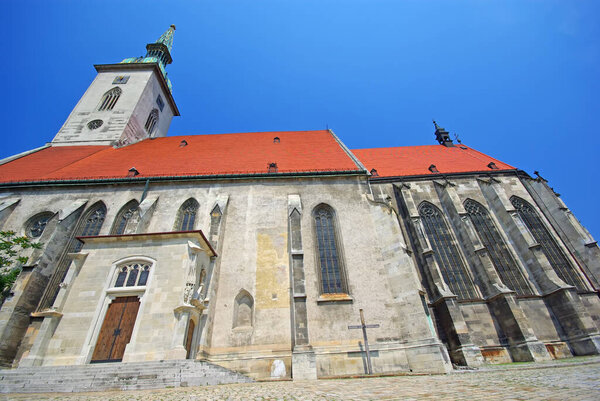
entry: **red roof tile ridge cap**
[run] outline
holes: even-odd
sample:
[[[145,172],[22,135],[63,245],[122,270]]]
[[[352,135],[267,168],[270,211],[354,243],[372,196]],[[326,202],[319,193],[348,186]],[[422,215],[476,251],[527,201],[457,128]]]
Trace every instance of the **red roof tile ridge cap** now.
[[[445,146],[436,144],[430,144],[428,145],[413,145],[399,146],[385,147],[365,148],[355,149],[351,149],[351,151],[374,150],[395,149],[418,148],[431,147],[436,147],[441,146],[445,148]]]
[[[202,134],[197,134],[177,135],[161,137],[153,138],[147,138],[152,140],[161,139],[165,139],[174,138],[172,139],[180,138],[184,138],[204,136],[211,136],[232,135],[255,134],[271,134],[294,133],[321,132],[328,132],[328,130],[322,129],[318,130],[301,130],[279,131],[264,131],[244,132],[224,133]]]
[[[461,144],[458,146],[463,146],[472,152],[466,152],[469,156],[485,162],[491,159],[494,161],[501,163],[507,166],[511,169],[517,169],[511,165],[500,160],[490,156],[469,146]]]

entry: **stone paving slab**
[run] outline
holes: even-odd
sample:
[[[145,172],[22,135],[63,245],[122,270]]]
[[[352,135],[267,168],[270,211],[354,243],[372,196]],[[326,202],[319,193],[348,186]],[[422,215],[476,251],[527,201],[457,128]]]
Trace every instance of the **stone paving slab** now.
[[[293,401],[372,400],[484,400],[488,401],[499,400],[600,400],[600,359],[572,363],[534,366],[530,365],[525,369],[520,369],[513,365],[511,369],[496,369],[427,376],[400,376],[309,381],[303,382],[269,382],[196,387],[188,387],[157,390],[60,394],[56,393],[38,394],[7,394],[0,396],[0,400],[48,400],[89,401],[112,400],[116,401],[133,400],[153,401],[256,400]]]

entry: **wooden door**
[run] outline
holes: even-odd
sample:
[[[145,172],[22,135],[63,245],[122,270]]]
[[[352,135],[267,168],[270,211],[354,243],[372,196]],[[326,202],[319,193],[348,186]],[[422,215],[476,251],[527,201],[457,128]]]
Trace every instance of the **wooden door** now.
[[[185,347],[187,351],[186,359],[189,359],[191,356],[192,346],[192,342],[194,333],[195,325],[194,321],[190,319],[188,323],[188,327],[187,334],[186,343]]]
[[[125,350],[125,347],[130,341],[134,324],[136,319],[140,303],[137,296],[115,298],[109,305],[104,321],[101,328],[91,361],[92,363],[103,362],[116,362],[121,361]]]

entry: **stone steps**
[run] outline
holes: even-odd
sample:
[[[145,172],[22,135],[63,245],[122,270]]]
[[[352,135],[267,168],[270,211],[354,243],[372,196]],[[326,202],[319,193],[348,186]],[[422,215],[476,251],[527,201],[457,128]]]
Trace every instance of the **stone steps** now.
[[[180,360],[169,361],[134,363],[108,363],[70,366],[40,367],[27,367],[8,370],[0,370],[0,393],[70,392],[151,389],[170,387],[176,387],[210,385],[233,383],[253,382],[251,378],[205,361]]]

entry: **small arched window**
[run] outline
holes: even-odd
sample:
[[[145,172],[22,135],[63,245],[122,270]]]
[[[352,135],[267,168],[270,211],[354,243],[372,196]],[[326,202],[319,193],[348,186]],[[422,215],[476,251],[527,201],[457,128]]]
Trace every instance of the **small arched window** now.
[[[159,115],[159,113],[157,109],[153,109],[150,113],[145,124],[145,129],[150,137],[153,133],[158,123]]]
[[[487,210],[479,203],[468,198],[463,205],[469,216],[498,273],[503,283],[508,287],[520,295],[528,295],[532,294],[531,290],[519,267],[508,249],[506,244],[496,228]]]
[[[121,95],[123,91],[118,87],[114,87],[105,93],[102,99],[98,108],[99,111],[109,110],[113,110],[113,109]]]
[[[248,328],[253,326],[253,308],[254,304],[253,297],[245,290],[241,290],[235,299],[234,310],[233,328],[239,327],[242,328],[246,327]]]
[[[541,220],[538,214],[531,205],[523,199],[513,195],[510,199],[512,204],[538,244],[540,244],[543,252],[557,275],[566,283],[574,286],[581,291],[585,290],[586,286],[581,277],[569,261]]]
[[[116,235],[120,235],[125,233],[129,223],[135,221],[139,215],[139,203],[135,200],[131,200],[120,210],[115,219],[111,232],[111,234]]]
[[[320,270],[321,291],[326,294],[347,293],[347,289],[344,270],[343,261],[340,255],[339,239],[335,224],[335,214],[333,209],[329,205],[321,204],[314,209],[313,214],[318,252],[318,259]]]
[[[179,209],[174,230],[177,231],[190,231],[194,229],[196,218],[197,213],[199,206],[198,202],[194,199],[190,198],[183,203]]]
[[[150,264],[146,262],[131,262],[117,266],[117,273],[118,271],[113,287],[129,287],[146,286],[150,271]]]
[[[477,297],[473,282],[467,273],[466,268],[449,228],[444,219],[441,211],[431,203],[423,202],[419,207],[419,211],[425,230],[427,236],[434,252],[435,259],[438,264],[445,282],[459,299],[473,299]]]
[[[43,212],[38,214],[37,214],[28,220],[25,230],[28,237],[33,238],[39,238],[42,234],[45,229],[48,222],[55,214],[51,212]]]

